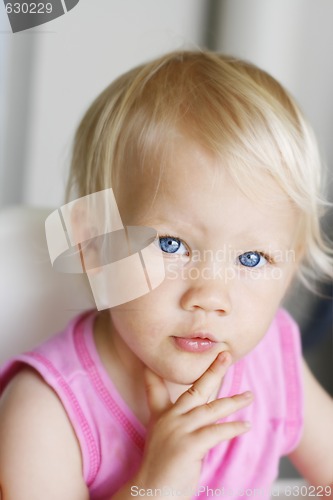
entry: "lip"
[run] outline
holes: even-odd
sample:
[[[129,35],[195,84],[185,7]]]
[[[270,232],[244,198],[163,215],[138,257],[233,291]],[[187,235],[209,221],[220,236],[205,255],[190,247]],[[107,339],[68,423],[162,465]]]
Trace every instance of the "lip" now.
[[[211,334],[205,333],[194,333],[190,336],[184,337],[173,337],[175,343],[178,348],[184,351],[189,352],[196,352],[194,353],[209,351],[217,345],[217,341],[215,339]]]
[[[194,332],[184,338],[194,338],[207,339],[211,341],[212,342],[217,343],[218,341],[218,340],[214,335],[209,332]]]

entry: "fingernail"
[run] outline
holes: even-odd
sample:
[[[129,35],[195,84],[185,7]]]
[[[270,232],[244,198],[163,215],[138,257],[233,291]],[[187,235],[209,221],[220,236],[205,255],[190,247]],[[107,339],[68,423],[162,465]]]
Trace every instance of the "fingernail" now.
[[[246,391],[246,392],[242,394],[243,397],[247,399],[253,398],[251,397],[253,396],[252,393],[250,391]]]
[[[227,352],[223,351],[224,352],[219,353],[217,357],[218,360],[222,363],[224,363],[230,360],[230,356],[229,355]]]

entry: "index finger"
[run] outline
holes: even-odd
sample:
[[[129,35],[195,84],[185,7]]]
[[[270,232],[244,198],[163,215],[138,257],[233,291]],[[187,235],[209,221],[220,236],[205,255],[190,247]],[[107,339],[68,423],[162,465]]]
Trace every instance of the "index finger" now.
[[[146,394],[148,405],[152,418],[156,417],[165,410],[171,405],[169,394],[163,380],[156,374],[146,366],[143,373],[144,377],[144,381]]]
[[[218,389],[225,374],[231,362],[231,355],[227,352],[221,352],[198,380],[184,393],[180,396],[174,406],[174,407],[178,409],[180,413],[184,413],[200,405],[207,403],[211,394],[212,394],[214,390]]]

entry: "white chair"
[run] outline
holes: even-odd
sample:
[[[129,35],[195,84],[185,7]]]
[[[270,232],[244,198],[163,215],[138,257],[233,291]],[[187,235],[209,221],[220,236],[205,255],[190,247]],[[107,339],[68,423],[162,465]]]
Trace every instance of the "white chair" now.
[[[64,327],[69,320],[81,311],[96,307],[94,302],[87,278],[82,274],[65,274],[56,272],[51,266],[46,241],[44,225],[45,219],[52,210],[22,206],[15,206],[0,210],[0,364],[13,355],[29,349]]]

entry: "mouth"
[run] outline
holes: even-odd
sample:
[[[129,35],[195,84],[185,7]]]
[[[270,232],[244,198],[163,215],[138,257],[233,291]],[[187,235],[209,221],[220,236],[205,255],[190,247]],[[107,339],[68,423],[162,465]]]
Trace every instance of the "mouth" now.
[[[217,338],[212,334],[208,332],[194,332],[188,336],[184,337],[187,338],[192,338],[199,339],[208,340],[215,343],[219,342]]]
[[[202,352],[210,350],[214,348],[218,343],[214,336],[208,333],[194,333],[190,336],[186,337],[180,337],[174,336],[173,338],[176,345],[180,350],[188,352]]]

